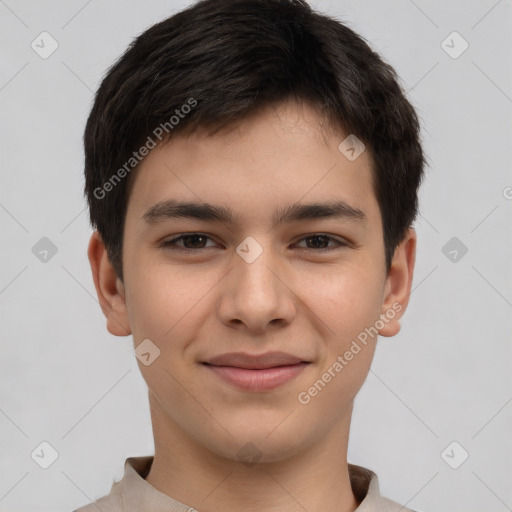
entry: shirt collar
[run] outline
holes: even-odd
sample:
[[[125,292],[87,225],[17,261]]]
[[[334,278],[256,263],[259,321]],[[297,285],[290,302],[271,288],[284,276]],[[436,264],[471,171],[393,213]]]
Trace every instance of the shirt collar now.
[[[159,491],[146,481],[145,478],[149,472],[154,456],[143,456],[141,457],[131,457],[126,459],[124,467],[124,476],[122,480],[113,484],[110,496],[122,502],[124,512],[137,512],[141,510],[150,510],[154,512],[194,512],[194,509]],[[356,498],[360,503],[355,512],[391,512],[400,510],[402,512],[414,512],[380,495],[379,483],[377,475],[369,469],[353,464],[348,464],[349,474],[352,489]]]

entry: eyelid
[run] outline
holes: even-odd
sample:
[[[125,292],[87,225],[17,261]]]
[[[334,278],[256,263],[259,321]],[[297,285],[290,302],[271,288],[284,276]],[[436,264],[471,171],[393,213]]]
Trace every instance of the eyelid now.
[[[182,233],[176,236],[171,239],[164,239],[160,245],[165,249],[182,251],[189,252],[194,252],[196,253],[212,247],[201,248],[199,249],[190,249],[176,245],[175,243],[187,237],[197,236],[201,236],[206,238],[216,243],[212,236],[205,233],[199,232],[189,232],[185,233]]]
[[[351,244],[346,239],[325,233],[319,232],[315,232],[317,233],[308,234],[300,237],[297,242],[301,242],[305,240],[316,236],[328,238],[329,242],[336,242],[339,246],[323,248],[311,249],[306,247],[300,248],[308,251],[321,252],[326,252],[334,250],[341,247],[347,247]]]
[[[191,253],[198,253],[211,248],[213,247],[207,247],[194,249],[190,249],[175,244],[187,237],[196,236],[204,237],[217,243],[210,235],[200,232],[189,232],[187,233],[182,233],[169,240],[164,239],[160,245],[163,249],[174,250]],[[318,232],[314,232],[309,234],[303,235],[294,244],[316,236],[328,238],[329,242],[336,242],[338,245],[334,247],[320,248],[312,248],[302,247],[298,250],[310,251],[317,252],[315,253],[328,252],[343,247],[347,247],[351,245],[348,240],[326,233]]]

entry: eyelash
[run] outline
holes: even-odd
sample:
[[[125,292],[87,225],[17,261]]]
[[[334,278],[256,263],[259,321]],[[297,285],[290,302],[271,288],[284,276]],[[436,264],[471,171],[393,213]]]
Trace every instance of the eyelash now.
[[[189,253],[197,253],[209,248],[204,248],[190,249],[176,245],[177,242],[190,237],[198,236],[213,240],[208,235],[201,233],[188,233],[167,241],[162,241],[161,247],[167,250],[174,250]],[[337,243],[339,247],[323,248],[316,249],[314,248],[299,248],[302,250],[306,250],[323,253],[331,251],[343,247],[347,247],[349,244],[333,237],[322,233],[315,233],[304,237],[298,241],[298,242],[317,237],[322,237]]]

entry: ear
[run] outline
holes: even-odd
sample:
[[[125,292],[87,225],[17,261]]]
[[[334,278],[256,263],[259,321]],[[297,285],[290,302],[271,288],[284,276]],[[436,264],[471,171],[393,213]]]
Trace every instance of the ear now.
[[[122,282],[117,276],[114,269],[109,260],[105,246],[98,231],[94,231],[91,237],[88,248],[88,256],[93,276],[94,283],[101,308],[107,320],[107,328],[110,333],[117,336],[126,336],[131,334],[131,328],[128,319],[124,286]]]
[[[409,227],[406,237],[397,247],[394,254],[390,270],[386,279],[381,314],[384,325],[383,329],[379,329],[379,335],[389,337],[396,335],[400,330],[401,326],[399,320],[404,313],[408,304],[411,291],[416,253],[416,245],[417,239],[415,230]]]

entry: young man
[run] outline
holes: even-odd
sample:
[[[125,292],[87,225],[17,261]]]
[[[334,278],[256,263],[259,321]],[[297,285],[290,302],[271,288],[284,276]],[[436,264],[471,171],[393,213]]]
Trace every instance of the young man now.
[[[143,32],[109,71],[97,93],[84,135],[86,190],[94,232],[88,251],[96,289],[110,334],[132,337],[140,370],[147,384],[155,445],[155,456],[127,458],[123,480],[114,484],[110,494],[78,511],[197,511],[352,512],[410,510],[380,495],[377,476],[370,470],[346,462],[353,401],[369,371],[378,337],[396,335],[409,300],[415,259],[416,237],[412,224],[417,213],[417,193],[424,167],[417,116],[398,85],[395,73],[360,37],[341,23],[315,12],[302,0],[203,0]]]

